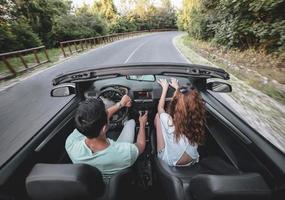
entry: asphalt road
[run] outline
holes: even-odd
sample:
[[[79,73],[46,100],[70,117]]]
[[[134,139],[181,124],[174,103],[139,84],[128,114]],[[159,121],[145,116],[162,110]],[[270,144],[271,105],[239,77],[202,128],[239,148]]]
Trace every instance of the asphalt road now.
[[[52,87],[51,80],[57,75],[63,72],[80,69],[89,68],[93,66],[117,64],[124,63],[151,62],[174,62],[187,63],[187,60],[180,54],[172,43],[172,39],[181,33],[177,32],[164,32],[162,33],[156,33],[115,42],[91,51],[82,55],[69,59],[48,69],[34,75],[0,92],[0,125],[1,129],[0,134],[0,166],[16,152],[21,147],[63,107],[68,102],[69,98],[53,98],[49,95]]]

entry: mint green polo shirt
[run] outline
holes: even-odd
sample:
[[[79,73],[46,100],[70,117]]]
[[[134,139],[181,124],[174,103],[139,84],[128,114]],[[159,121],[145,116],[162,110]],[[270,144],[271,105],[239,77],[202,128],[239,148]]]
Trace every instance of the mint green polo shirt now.
[[[76,128],[68,137],[65,144],[65,148],[69,156],[73,163],[84,163],[89,165],[94,166],[100,170],[104,177],[108,177],[108,176],[112,175],[121,170],[129,167],[133,165],[139,155],[139,151],[136,145],[130,143],[116,142],[108,138],[110,145],[106,149],[93,153],[86,144],[85,141],[86,137],[80,133]]]

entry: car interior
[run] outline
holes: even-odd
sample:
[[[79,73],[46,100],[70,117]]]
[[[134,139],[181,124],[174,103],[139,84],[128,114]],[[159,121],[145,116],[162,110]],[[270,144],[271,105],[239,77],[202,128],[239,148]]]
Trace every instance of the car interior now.
[[[154,126],[154,118],[157,112],[157,106],[161,92],[161,87],[154,81],[161,78],[170,79],[171,76],[158,75],[154,76],[138,77],[124,76],[89,82],[83,82],[76,85],[77,95],[32,139],[27,146],[2,169],[5,175],[1,175],[4,181],[1,186],[0,199],[158,199],[181,200],[242,199],[260,200],[265,199],[279,199],[284,193],[284,166],[280,166],[284,161],[284,155],[275,148],[248,126],[244,125],[243,121],[232,111],[223,106],[209,91],[199,89],[199,79],[184,77],[176,77],[181,85],[192,85],[199,90],[204,100],[206,109],[206,123],[205,128],[206,138],[204,144],[198,147],[200,158],[199,163],[186,167],[170,167],[157,157],[156,146],[156,130]],[[124,121],[129,118],[135,119],[138,127],[138,113],[148,111],[148,124],[146,128],[146,147],[133,166],[116,174],[109,179],[104,179],[100,171],[94,167],[83,164],[72,164],[64,148],[66,139],[75,127],[73,118],[78,103],[87,98],[101,98],[105,104],[106,108],[118,102],[125,93],[132,98],[132,107],[122,109],[114,115],[110,121],[110,129],[107,136],[116,141],[120,133]],[[174,90],[170,88],[168,92],[166,101],[170,103]],[[18,163],[13,166],[9,163]]]

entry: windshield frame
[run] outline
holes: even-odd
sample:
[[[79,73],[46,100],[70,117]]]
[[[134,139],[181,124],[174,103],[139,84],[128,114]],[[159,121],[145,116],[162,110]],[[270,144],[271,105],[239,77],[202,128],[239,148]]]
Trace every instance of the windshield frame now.
[[[64,73],[59,75],[53,79],[53,84],[54,86],[58,85],[62,83],[75,83],[79,82],[92,81],[114,77],[132,75],[143,75],[147,74],[156,75],[171,75],[201,78],[201,79],[214,78],[219,78],[225,80],[230,79],[230,75],[223,69],[206,66],[193,64],[181,63],[137,63],[133,64],[126,64],[106,66],[100,66],[89,68],[84,70],[76,71],[72,71],[68,73]]]

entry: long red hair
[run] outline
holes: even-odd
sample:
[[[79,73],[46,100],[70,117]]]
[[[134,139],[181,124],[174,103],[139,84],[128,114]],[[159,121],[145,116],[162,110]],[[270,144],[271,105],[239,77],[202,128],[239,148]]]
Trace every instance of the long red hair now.
[[[204,104],[200,95],[196,89],[187,91],[184,95],[183,93],[177,91],[172,100],[169,107],[169,114],[171,115],[173,122],[174,127],[175,125],[175,136],[177,142],[183,134],[188,139],[191,144],[197,144],[199,145],[203,143],[205,135],[204,131],[205,115],[205,108]]]

